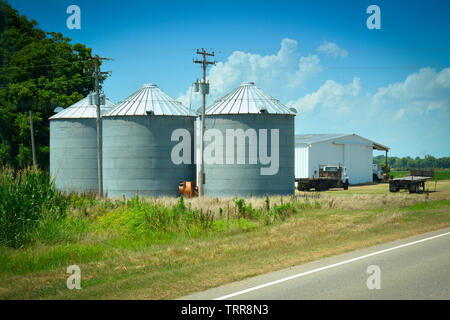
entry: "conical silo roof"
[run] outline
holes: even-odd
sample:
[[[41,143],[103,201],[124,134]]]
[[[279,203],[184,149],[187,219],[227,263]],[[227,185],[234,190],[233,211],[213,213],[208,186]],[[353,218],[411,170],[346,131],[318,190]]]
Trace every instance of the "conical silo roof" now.
[[[252,82],[244,82],[231,92],[220,99],[216,100],[212,105],[207,108],[206,113],[207,115],[228,114],[259,114],[263,113],[274,114],[282,114],[295,115],[295,111],[285,106],[278,100],[270,96]]]
[[[154,84],[145,84],[145,85],[118,104],[116,108],[107,113],[105,116],[143,116],[151,114],[152,115],[179,116],[194,116],[182,104],[169,96],[156,85]]]
[[[67,119],[92,118],[96,118],[97,115],[96,110],[96,104],[90,104],[89,97],[94,93],[90,93],[88,96],[49,118],[50,120],[59,119]],[[107,97],[105,100],[105,105],[101,105],[101,115],[103,115],[115,107],[115,104],[110,101]]]

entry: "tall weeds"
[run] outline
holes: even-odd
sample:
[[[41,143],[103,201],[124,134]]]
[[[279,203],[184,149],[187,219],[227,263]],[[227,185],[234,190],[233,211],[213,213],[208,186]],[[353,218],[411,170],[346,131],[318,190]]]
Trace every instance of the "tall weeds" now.
[[[38,169],[29,168],[18,171],[3,166],[0,170],[0,244],[17,248],[26,244],[29,239],[30,234],[38,225],[41,219],[49,217],[53,219],[63,218],[66,212],[67,202],[61,193],[55,189],[54,185],[47,173]]]

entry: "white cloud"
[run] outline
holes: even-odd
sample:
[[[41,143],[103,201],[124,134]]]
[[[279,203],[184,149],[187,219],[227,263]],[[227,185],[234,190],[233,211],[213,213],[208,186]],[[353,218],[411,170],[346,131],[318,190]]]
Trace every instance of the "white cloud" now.
[[[353,111],[356,116],[378,118],[382,116],[396,120],[400,119],[406,115],[423,115],[435,111],[439,111],[450,114],[450,68],[443,69],[439,72],[431,68],[424,68],[407,76],[404,81],[391,84],[386,87],[379,88],[375,94],[362,94],[360,79],[355,77],[351,83],[341,84],[329,79],[316,91],[293,101],[288,102],[288,106],[297,108],[300,116],[313,112],[317,114],[322,112],[329,113],[331,109],[336,114],[346,114]]]
[[[281,46],[279,50],[276,54],[263,56],[258,54],[248,53],[240,51],[235,51],[223,62],[219,62],[209,70],[207,78],[211,85],[211,99],[216,99],[221,97],[226,94],[239,85],[242,81],[254,81],[259,87],[266,88],[272,88],[272,94],[280,94],[283,90],[297,88],[305,84],[307,80],[319,73],[322,70],[319,57],[315,55],[300,56],[298,49],[298,41],[286,38],[281,41]],[[186,105],[189,104],[190,89],[188,89],[185,95],[181,95],[178,99]],[[194,103],[197,106],[199,99],[199,95],[193,95]]]
[[[346,49],[342,48],[339,47],[336,43],[332,42],[324,41],[318,48],[317,50],[322,53],[326,54],[330,56],[339,57],[344,58],[348,56],[348,53]]]
[[[403,109],[399,109],[397,113],[395,114],[393,118],[394,120],[398,120],[402,118],[405,112],[405,110]]]
[[[448,112],[450,111],[450,68],[446,68],[438,72],[432,68],[427,67],[419,70],[418,72],[409,74],[403,82],[397,82],[386,87],[378,89],[377,93],[373,97],[373,104],[372,113],[383,108],[389,108],[394,105],[398,108],[402,108],[409,113],[423,114],[432,110],[439,109]]]
[[[291,101],[286,104],[290,107],[294,107],[299,110],[299,114],[310,112],[316,109],[329,109],[333,112],[347,112],[353,107],[357,107],[357,103],[361,100],[360,91],[361,91],[360,78],[355,77],[351,83],[344,85],[338,83],[332,80],[328,80],[315,92],[307,95],[295,101]]]
[[[342,84],[332,80],[327,80],[315,91],[288,103],[291,107],[296,106],[299,110],[296,119],[296,133],[354,132],[384,144],[392,148],[393,155],[423,155],[429,153],[445,156],[450,152],[448,141],[450,133],[449,125],[450,113],[450,68],[446,68],[440,71],[430,68],[423,68],[405,77],[403,81],[399,81],[378,89],[371,93],[363,90],[364,86],[356,77],[352,82]]]
[[[450,68],[445,68],[447,69],[443,69],[441,72],[440,71],[436,77],[436,83],[442,87],[445,88],[450,88]]]
[[[434,110],[438,110],[449,111],[449,101],[447,100],[439,100],[441,101],[436,101],[429,103],[426,109],[426,113],[428,114],[432,111]]]
[[[223,96],[244,81],[254,81],[259,86],[266,89],[273,97],[287,97],[294,98],[286,104],[290,107],[296,107],[299,111],[298,118],[304,118],[311,115],[325,119],[338,118],[346,120],[355,119],[356,126],[361,124],[357,122],[385,119],[396,120],[409,116],[420,115],[424,116],[439,112],[450,116],[450,68],[446,68],[440,71],[430,68],[423,68],[409,75],[402,81],[396,82],[380,88],[373,93],[363,92],[361,82],[357,76],[351,82],[342,84],[332,80],[326,80],[318,90],[296,99],[295,93],[304,88],[305,83],[322,71],[319,57],[315,54],[299,55],[298,41],[286,38],[282,40],[280,48],[276,54],[264,55],[235,51],[225,60],[210,68],[208,78],[211,84],[211,94],[207,99],[208,105],[214,100]],[[347,51],[330,42],[325,42],[319,47],[319,51],[342,57],[348,55]],[[190,88],[183,94],[179,98],[185,105],[189,105]],[[193,94],[193,108],[198,108],[201,100],[201,95]]]
[[[320,60],[317,55],[312,55],[310,54],[306,57],[301,57],[300,60],[297,71],[292,75],[290,76],[290,80],[288,84],[289,87],[294,88],[306,82],[307,79],[316,74],[322,71],[322,67],[320,65]]]

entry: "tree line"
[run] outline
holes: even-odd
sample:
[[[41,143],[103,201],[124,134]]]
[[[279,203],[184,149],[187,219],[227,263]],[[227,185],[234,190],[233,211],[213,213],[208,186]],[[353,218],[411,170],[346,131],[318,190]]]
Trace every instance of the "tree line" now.
[[[54,113],[54,109],[58,107],[67,107],[85,97],[95,87],[91,76],[94,69],[93,61],[89,59],[91,55],[91,49],[82,44],[71,44],[71,39],[64,36],[60,33],[46,32],[38,28],[35,20],[30,20],[13,8],[5,0],[0,0],[0,165],[7,165],[15,168],[26,167],[32,163],[31,141],[29,111],[33,111],[33,119],[37,158],[40,167],[46,169],[49,165],[49,119]]]
[[[427,155],[423,158],[417,157],[413,158],[408,156],[408,157],[388,157],[388,163],[389,167],[394,168],[398,170],[419,169],[436,168],[450,168],[450,157],[435,158],[435,157],[431,155]],[[384,164],[385,162],[385,155],[380,155],[373,158],[373,163]]]

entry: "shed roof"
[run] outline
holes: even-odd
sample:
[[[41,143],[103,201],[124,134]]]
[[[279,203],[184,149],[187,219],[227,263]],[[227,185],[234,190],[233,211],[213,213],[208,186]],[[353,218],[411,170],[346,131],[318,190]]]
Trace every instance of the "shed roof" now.
[[[89,96],[94,93],[90,93],[90,94],[81,100],[50,117],[49,120],[62,119],[66,119],[95,118],[97,117],[96,108],[98,106],[89,104]],[[101,105],[101,113],[102,115],[106,113],[110,110],[115,107],[115,104],[106,98],[105,101],[105,105]]]
[[[308,145],[327,141],[331,140],[338,139],[350,136],[355,136],[360,138],[369,142],[373,145],[373,149],[380,150],[389,151],[390,148],[381,144],[380,144],[368,139],[355,134],[305,134],[303,135],[295,135],[295,144],[304,144]]]
[[[144,84],[141,88],[132,94],[123,101],[118,104],[117,107],[108,112],[105,116],[138,116],[151,114],[154,115],[183,116],[193,116],[193,113],[190,113],[188,109],[183,106],[182,103],[172,98],[163,91],[155,84]]]
[[[215,101],[212,105],[207,108],[206,115],[227,114],[258,114],[262,113],[295,115],[296,111],[285,106],[278,100],[270,96],[252,82],[243,82],[241,85],[223,97]]]
[[[346,134],[305,134],[301,135],[295,135],[295,143],[298,144],[311,144],[326,141],[333,139],[340,138],[346,136]]]

